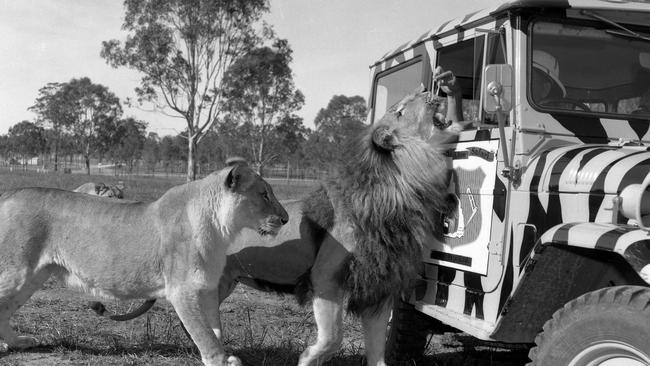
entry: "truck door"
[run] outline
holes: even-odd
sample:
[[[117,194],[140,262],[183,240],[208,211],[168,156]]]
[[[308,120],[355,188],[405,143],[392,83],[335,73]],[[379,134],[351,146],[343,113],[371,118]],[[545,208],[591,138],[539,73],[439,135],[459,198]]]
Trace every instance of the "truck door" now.
[[[462,132],[457,143],[448,146],[447,154],[448,166],[453,170],[452,179],[449,189],[458,199],[457,211],[444,219],[445,231],[443,240],[432,239],[423,255],[425,262],[483,276],[495,277],[487,282],[493,283],[500,278],[502,270],[502,260],[491,260],[494,247],[499,245],[503,231],[502,223],[495,213],[495,202],[499,206],[504,200],[503,185],[497,176],[500,142],[498,137],[495,117],[484,114],[481,107],[481,72],[487,63],[505,63],[505,54],[499,33],[481,34],[474,38],[441,48],[437,52],[437,63],[445,70],[452,70],[463,91],[463,120],[474,121],[474,128]]]

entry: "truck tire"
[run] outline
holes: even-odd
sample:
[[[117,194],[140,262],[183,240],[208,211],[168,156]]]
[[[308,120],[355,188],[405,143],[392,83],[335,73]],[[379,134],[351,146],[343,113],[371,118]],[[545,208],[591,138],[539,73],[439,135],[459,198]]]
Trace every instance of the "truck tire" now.
[[[427,347],[428,338],[430,334],[441,334],[447,332],[457,332],[459,331],[415,309],[415,306],[401,299],[397,299],[393,306],[393,312],[388,331],[388,338],[386,341],[386,354],[393,363],[397,365],[419,365],[424,358],[424,352]]]
[[[650,288],[639,286],[617,286],[594,291],[583,295],[569,302],[561,309],[555,312],[552,318],[546,322],[541,333],[535,339],[536,346],[528,354],[533,366],[582,365],[623,365],[627,366],[650,365]]]
[[[394,303],[387,341],[387,354],[389,359],[395,362],[404,362],[408,361],[411,365],[416,364],[422,360],[427,343],[427,337],[432,331],[432,324],[435,320],[424,314],[416,310],[413,305],[398,298]]]

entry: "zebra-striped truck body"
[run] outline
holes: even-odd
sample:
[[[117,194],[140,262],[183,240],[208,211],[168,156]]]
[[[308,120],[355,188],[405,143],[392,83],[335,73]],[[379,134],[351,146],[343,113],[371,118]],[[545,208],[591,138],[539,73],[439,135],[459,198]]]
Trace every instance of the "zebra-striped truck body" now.
[[[463,91],[463,120],[473,121],[473,127],[461,132],[457,142],[448,146],[447,161],[454,172],[450,189],[460,200],[455,214],[444,219],[448,230],[443,240],[430,239],[423,254],[424,271],[407,303],[415,310],[483,340],[504,343],[538,343],[529,355],[534,365],[602,364],[611,358],[615,364],[650,365],[650,191],[650,50],[650,4],[644,2],[519,0],[452,20],[382,56],[371,68],[370,122],[378,120],[388,108],[421,84],[436,92],[433,70],[439,66],[453,72]],[[572,343],[561,337],[590,338],[585,334],[609,334],[605,328],[622,328],[614,335],[595,336],[565,353],[559,343]],[[496,100],[487,86],[496,81],[502,91]],[[405,339],[414,340],[397,322],[393,328]],[[575,312],[589,318],[581,322],[565,320]],[[537,79],[540,70],[553,81],[547,84]],[[392,336],[398,350],[405,344]],[[620,340],[633,333],[636,340]],[[603,329],[593,329],[594,324],[602,324]]]

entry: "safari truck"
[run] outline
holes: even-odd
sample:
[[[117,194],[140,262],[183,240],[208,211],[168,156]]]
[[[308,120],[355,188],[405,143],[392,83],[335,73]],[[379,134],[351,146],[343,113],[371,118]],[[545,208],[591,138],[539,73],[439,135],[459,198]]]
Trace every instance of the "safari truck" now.
[[[443,24],[388,53],[371,66],[370,121],[377,121],[391,106],[420,85],[435,93],[437,88],[434,72],[438,66],[453,73],[463,93],[463,120],[470,122],[453,144],[444,145],[449,166],[454,169],[449,190],[459,198],[456,212],[444,217],[445,237],[426,242],[421,276],[410,295],[402,299],[393,312],[388,348],[400,355],[417,356],[424,349],[427,333],[453,329],[499,345],[528,345],[531,365],[650,365],[650,3],[640,1],[518,0],[480,11]]]

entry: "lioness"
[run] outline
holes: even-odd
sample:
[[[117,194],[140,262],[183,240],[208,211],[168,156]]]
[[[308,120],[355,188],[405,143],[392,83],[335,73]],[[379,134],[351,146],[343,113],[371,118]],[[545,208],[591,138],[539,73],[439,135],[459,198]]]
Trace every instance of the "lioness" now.
[[[38,343],[33,337],[15,335],[9,324],[10,317],[52,274],[61,275],[67,282],[95,294],[121,299],[146,298],[165,298],[170,301],[199,350],[204,364],[217,366],[240,364],[234,356],[226,359],[220,338],[220,318],[218,310],[218,286],[226,260],[227,247],[242,229],[250,228],[262,235],[274,235],[288,219],[287,213],[275,198],[270,186],[247,166],[239,164],[214,173],[201,180],[172,188],[156,201],[149,203],[106,199],[56,189],[36,188],[19,189],[3,193],[0,197],[0,326],[0,348],[26,348]]]
[[[103,183],[97,183],[89,182],[84,184],[73,190],[74,192],[78,192],[83,193],[105,197],[112,198],[116,198],[120,199],[124,198],[123,191],[124,187],[122,184],[114,185],[107,185]]]

